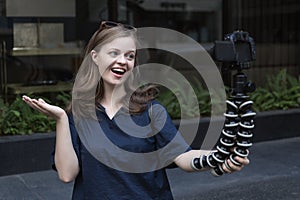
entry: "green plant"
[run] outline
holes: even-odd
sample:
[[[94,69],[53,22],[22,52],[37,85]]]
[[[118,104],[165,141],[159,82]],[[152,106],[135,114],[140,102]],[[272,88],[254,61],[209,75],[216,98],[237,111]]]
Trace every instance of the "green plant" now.
[[[198,109],[194,109],[198,106],[201,116],[209,116],[211,111],[211,105],[213,104],[219,106],[220,104],[220,111],[224,110],[224,102],[219,102],[222,98],[219,96],[224,94],[219,91],[208,91],[199,80],[193,80],[191,84],[192,88],[188,89],[184,87],[185,84],[170,80],[174,87],[173,92],[163,87],[158,99],[166,108],[172,119],[199,117]],[[280,109],[283,110],[300,107],[300,76],[297,78],[290,76],[284,68],[277,75],[269,76],[267,79],[267,84],[265,88],[259,87],[249,97],[254,101],[253,108],[257,111],[263,111]],[[21,97],[17,97],[11,104],[7,103],[0,99],[0,135],[29,134],[39,132],[50,132],[55,130],[55,121],[29,107],[22,101]],[[55,103],[47,100],[49,103],[64,107],[69,104],[72,96],[68,93],[62,92],[56,95]],[[198,101],[192,98],[194,92]],[[180,105],[177,98],[180,98],[182,104]]]
[[[297,78],[293,77],[287,73],[286,69],[283,69],[276,75],[269,76],[267,79],[267,84],[265,88],[260,87],[256,89],[256,91],[251,94],[251,98],[254,102],[253,107],[256,111],[263,111],[274,110],[278,109],[285,110],[292,108],[300,108],[300,76]]]
[[[57,103],[56,101],[56,105],[57,105],[63,108],[67,106],[67,104],[68,106],[71,100],[71,94],[66,92],[60,92],[56,97]]]
[[[0,135],[5,135],[26,134],[50,132],[55,130],[55,121],[43,114],[42,114],[35,110],[31,108],[24,102],[20,96],[18,96],[10,103],[4,102],[3,99],[0,99],[0,129],[1,127]],[[57,94],[55,101],[55,105],[57,105],[64,108],[68,105],[71,98],[70,94],[65,92],[61,92]],[[41,97],[46,101],[52,104],[50,100],[45,97]],[[32,94],[28,95],[35,98]]]
[[[54,120],[50,119],[46,116],[32,109],[23,102],[22,98],[18,96],[11,104],[5,103],[1,99],[1,118],[0,122],[1,132],[2,135],[27,134],[30,134],[36,132],[49,132],[54,130],[55,124]]]
[[[287,73],[286,69],[282,69],[279,73],[275,75],[271,75],[267,77],[267,85],[264,87],[259,87],[252,93],[250,95],[251,100],[254,102],[253,109],[258,112],[262,111],[275,110],[285,110],[293,108],[300,108],[300,76],[296,78],[292,76]],[[181,106],[183,111],[183,118],[196,117],[200,114],[195,113],[196,109],[191,109],[186,103],[191,101],[191,91],[188,91],[181,87],[181,83],[173,81],[176,89],[172,92],[170,90],[166,90],[162,91],[158,99],[166,108],[173,119],[177,119],[181,118],[180,107]],[[201,116],[209,116],[211,111],[211,105],[213,104],[220,107],[217,110],[223,111],[225,105],[218,101],[224,98],[218,97],[223,93],[216,91],[209,91],[212,93],[209,94],[207,89],[203,87],[202,83],[198,80],[194,80],[192,86],[195,93],[197,97]],[[180,105],[177,99],[176,95],[181,97],[184,103]],[[194,101],[195,107],[196,105]]]
[[[184,88],[183,83],[177,82],[173,80],[169,80],[174,86],[172,91],[168,89],[164,88],[158,97],[158,101],[163,104],[166,108],[172,119],[178,119],[182,117],[185,118],[190,118],[199,117],[201,114],[206,116],[210,114],[211,103],[210,100],[210,96],[207,90],[203,86],[201,82],[194,79],[192,87]],[[182,103],[180,105],[178,99],[179,97]],[[194,98],[196,95],[196,99]],[[194,109],[197,108],[199,109]],[[199,112],[200,109],[200,114]]]

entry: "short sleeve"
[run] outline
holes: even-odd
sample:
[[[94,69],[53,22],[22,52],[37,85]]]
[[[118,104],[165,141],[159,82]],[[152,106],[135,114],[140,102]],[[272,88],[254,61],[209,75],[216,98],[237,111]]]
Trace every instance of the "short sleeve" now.
[[[157,101],[153,101],[152,105],[153,107],[151,113],[151,119],[152,129],[158,133],[155,136],[156,141],[157,149],[160,150],[160,156],[167,158],[166,162],[171,163],[172,163],[175,158],[181,154],[190,150],[191,150],[191,148],[189,144],[185,141],[181,134],[177,129],[167,111],[164,106],[163,106],[159,103]]]

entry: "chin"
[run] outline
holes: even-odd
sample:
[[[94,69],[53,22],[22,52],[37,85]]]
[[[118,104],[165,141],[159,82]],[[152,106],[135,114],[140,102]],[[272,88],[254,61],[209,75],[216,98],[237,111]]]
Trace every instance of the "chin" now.
[[[126,79],[121,79],[123,80],[115,80],[110,82],[109,84],[117,86],[122,85],[125,83]]]

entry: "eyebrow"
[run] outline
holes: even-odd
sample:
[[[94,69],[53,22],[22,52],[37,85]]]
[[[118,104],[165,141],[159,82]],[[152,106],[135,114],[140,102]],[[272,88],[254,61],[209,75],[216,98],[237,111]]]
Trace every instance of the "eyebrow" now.
[[[108,51],[112,51],[113,50],[118,51],[122,51],[120,49],[116,48],[111,48],[109,49],[108,50]],[[126,50],[126,52],[136,52],[136,49],[128,49],[130,50]]]

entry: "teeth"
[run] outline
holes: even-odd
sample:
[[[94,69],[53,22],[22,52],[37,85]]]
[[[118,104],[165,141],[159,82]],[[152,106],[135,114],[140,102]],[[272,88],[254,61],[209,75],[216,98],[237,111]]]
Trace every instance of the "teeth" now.
[[[117,68],[112,70],[120,72],[125,72],[125,70],[123,69],[119,69]]]
[[[127,71],[125,69],[117,68],[112,68],[111,71],[117,74],[120,74],[121,75],[125,73]]]

